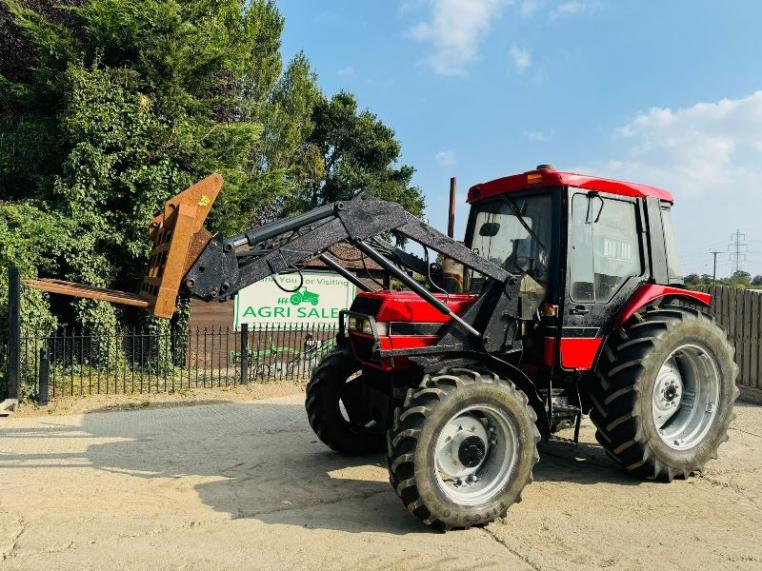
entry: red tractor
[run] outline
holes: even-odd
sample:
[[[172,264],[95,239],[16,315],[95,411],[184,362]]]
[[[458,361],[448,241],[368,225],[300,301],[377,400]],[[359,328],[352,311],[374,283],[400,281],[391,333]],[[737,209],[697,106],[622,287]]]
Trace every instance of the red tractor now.
[[[542,165],[535,170],[473,186],[467,195],[471,207],[464,244],[454,241],[392,203],[370,198],[325,205],[299,216],[273,222],[231,238],[204,235],[201,224],[213,200],[193,187],[181,195],[154,222],[155,251],[141,297],[156,315],[171,315],[178,287],[204,300],[223,300],[250,283],[281,272],[298,272],[301,265],[316,256],[364,290],[341,316],[337,348],[317,365],[307,389],[306,410],[316,435],[333,450],[349,455],[386,451],[391,484],[409,511],[426,524],[445,529],[483,525],[505,514],[530,481],[538,456],[537,443],[563,427],[573,427],[576,442],[582,415],[590,414],[598,441],[614,462],[642,478],[668,480],[701,471],[726,438],[737,393],[734,353],[723,332],[706,313],[710,295],[684,289],[671,219],[672,195],[652,187],[563,172]],[[372,291],[329,256],[329,247],[346,240],[385,269],[408,291]],[[423,259],[381,239],[380,234],[420,243]],[[183,206],[197,201],[202,213],[185,207],[189,238],[180,245]],[[430,263],[429,250],[436,252],[444,263]]]

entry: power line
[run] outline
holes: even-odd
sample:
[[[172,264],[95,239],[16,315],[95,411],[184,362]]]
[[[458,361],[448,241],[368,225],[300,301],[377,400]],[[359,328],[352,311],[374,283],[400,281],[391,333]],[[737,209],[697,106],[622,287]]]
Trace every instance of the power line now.
[[[731,259],[735,258],[734,266],[735,268],[735,273],[741,271],[741,262],[746,260],[746,253],[748,249],[748,245],[746,241],[746,236],[737,229],[735,233],[731,234],[729,247]]]

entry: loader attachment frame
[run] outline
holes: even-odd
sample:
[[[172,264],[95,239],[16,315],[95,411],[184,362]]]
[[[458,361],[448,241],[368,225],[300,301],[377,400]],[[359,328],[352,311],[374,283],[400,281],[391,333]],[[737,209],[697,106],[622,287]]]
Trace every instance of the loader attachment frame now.
[[[147,273],[137,294],[85,285],[54,279],[30,279],[25,282],[27,286],[40,290],[63,295],[104,301],[146,309],[155,317],[170,318],[176,310],[176,304],[183,277],[210,241],[211,235],[203,225],[221,189],[223,181],[221,175],[214,173],[166,201],[161,209],[148,225],[148,234],[153,242]]]

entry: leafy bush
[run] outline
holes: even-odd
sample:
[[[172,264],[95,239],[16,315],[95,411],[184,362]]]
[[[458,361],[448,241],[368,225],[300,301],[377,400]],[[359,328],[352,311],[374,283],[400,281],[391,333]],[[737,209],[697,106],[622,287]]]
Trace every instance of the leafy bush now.
[[[145,271],[149,248],[145,224],[166,199],[213,171],[221,172],[226,182],[207,226],[227,234],[240,232],[255,223],[363,192],[395,200],[419,215],[423,208],[422,192],[411,184],[413,168],[397,165],[401,148],[392,131],[369,111],[358,111],[353,95],[343,92],[328,100],[321,92],[304,54],[297,54],[284,71],[279,50],[284,21],[271,0],[0,0],[0,184],[4,199],[17,202],[4,206],[3,229],[13,240],[3,244],[2,262],[20,264],[26,276],[42,273],[91,285],[135,291]],[[113,332],[121,315],[109,304],[79,300],[70,305],[72,316],[80,326]],[[55,322],[41,293],[25,293],[25,326],[51,328]],[[5,284],[0,281],[0,311],[5,311]]]

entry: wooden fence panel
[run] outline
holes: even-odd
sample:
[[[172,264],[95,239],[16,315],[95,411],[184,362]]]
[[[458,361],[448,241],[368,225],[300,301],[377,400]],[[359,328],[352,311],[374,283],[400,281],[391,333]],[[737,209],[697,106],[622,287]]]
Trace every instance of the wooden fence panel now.
[[[749,386],[754,387],[759,386],[759,345],[760,341],[759,337],[760,299],[762,295],[753,295],[751,298],[751,309],[749,318],[751,322],[751,328],[749,336]]]
[[[762,388],[762,322],[762,291],[736,289],[721,287],[710,287],[709,292],[712,296],[712,302],[709,312],[726,332],[729,340],[735,349],[735,359],[740,369],[737,383],[745,386]]]

